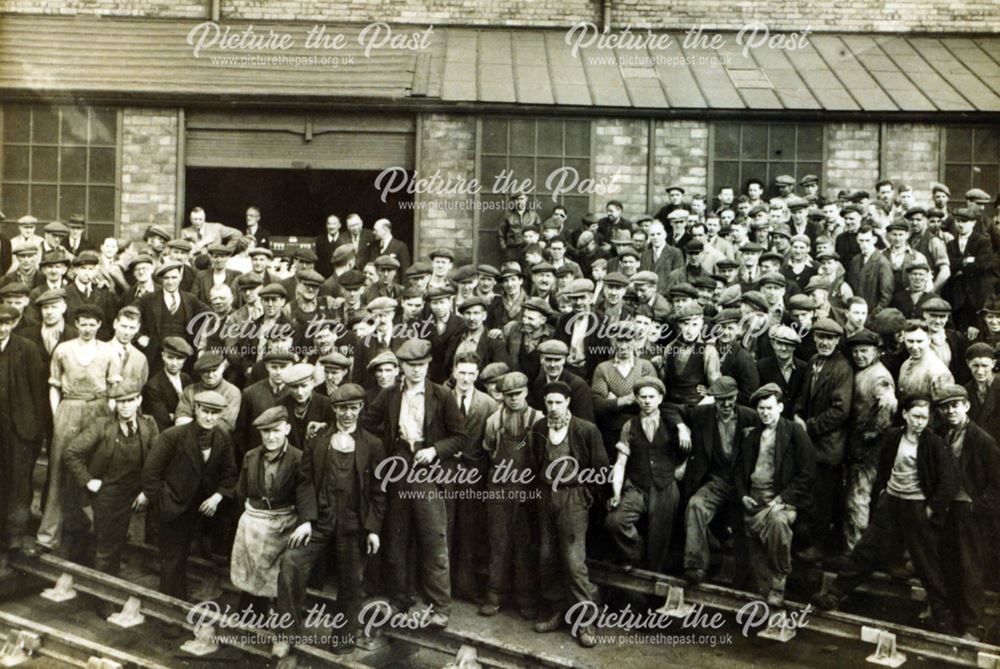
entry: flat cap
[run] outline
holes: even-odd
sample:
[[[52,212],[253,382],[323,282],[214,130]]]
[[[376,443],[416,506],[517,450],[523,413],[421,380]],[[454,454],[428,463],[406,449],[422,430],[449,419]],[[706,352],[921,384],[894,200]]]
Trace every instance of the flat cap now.
[[[44,226],[43,231],[44,233],[56,235],[69,235],[69,229],[66,225],[59,221],[52,221]]]
[[[697,289],[689,283],[683,282],[673,285],[668,292],[669,298],[688,298],[697,299],[699,296]]]
[[[0,287],[0,297],[11,296],[27,296],[31,289],[24,283],[19,281],[15,281]]]
[[[649,270],[645,270],[636,273],[633,278],[634,283],[644,283],[657,284],[659,280],[658,275],[654,272]]]
[[[963,386],[955,384],[947,384],[934,394],[933,400],[935,405],[942,405],[957,401],[968,401],[968,392]]]
[[[777,223],[772,226],[771,233],[770,231],[771,236],[782,236],[786,238],[791,238],[791,228],[787,224],[781,223]]]
[[[385,364],[391,364],[398,367],[399,361],[394,353],[390,351],[384,351],[370,360],[367,366],[367,371],[372,371]]]
[[[790,326],[780,324],[771,327],[768,334],[770,339],[792,345],[799,345],[802,341],[801,336]]]
[[[283,346],[269,346],[260,359],[265,363],[274,362],[293,363],[297,360],[293,350]]]
[[[137,383],[126,380],[115,385],[113,389],[109,394],[109,398],[118,401],[125,401],[141,396],[142,387]]]
[[[560,340],[550,339],[541,343],[537,349],[540,356],[546,356],[544,355],[565,357],[569,355],[569,348],[567,344]]]
[[[610,272],[605,277],[603,281],[605,286],[614,286],[623,287],[628,285],[629,281],[624,275],[619,272]]]
[[[104,321],[105,315],[101,307],[95,304],[85,303],[77,307],[72,314],[73,321],[86,317],[92,318],[102,322]]]
[[[194,354],[194,350],[190,344],[181,337],[173,336],[167,336],[162,343],[162,350],[177,357],[188,357]]]
[[[865,200],[870,199],[870,195],[868,191],[860,190],[849,193],[848,199],[853,203],[859,203]]]
[[[793,244],[799,242],[804,244],[808,247],[811,246],[811,242],[810,238],[806,235],[802,234],[791,235],[791,243]]]
[[[356,403],[365,401],[365,391],[360,385],[353,383],[347,383],[334,390],[329,399],[330,404],[333,406]]]
[[[692,254],[701,253],[704,249],[704,243],[697,239],[692,239],[685,244],[684,248],[684,252],[689,255]]]
[[[325,279],[320,273],[314,270],[299,270],[296,275],[298,282],[308,286],[319,287],[324,283]]]
[[[460,283],[468,283],[476,281],[478,278],[478,274],[474,266],[470,265],[463,265],[452,272],[451,276],[449,277],[451,281],[457,284]]]
[[[432,345],[430,341],[423,339],[416,338],[405,341],[396,352],[396,356],[400,362],[415,363],[425,362],[431,359],[432,355]]]
[[[172,239],[172,235],[168,230],[158,225],[154,224],[147,227],[144,233],[144,238],[148,238],[151,236],[159,237],[168,243]]]
[[[389,311],[393,311],[398,307],[398,302],[394,299],[389,297],[381,296],[371,300],[366,306],[367,311],[371,313]]]
[[[665,192],[669,193],[672,191],[679,191],[682,195],[686,192],[684,188],[679,185],[674,184],[665,188]]]
[[[253,426],[261,430],[276,427],[282,423],[287,422],[289,418],[287,408],[282,405],[278,405],[270,408],[261,413],[252,423]]]
[[[237,277],[236,284],[238,289],[248,289],[258,287],[263,285],[263,279],[258,275],[251,273],[245,273]]]
[[[528,378],[524,373],[514,371],[503,375],[499,380],[497,388],[501,393],[506,394],[517,392],[526,389],[528,385]]]
[[[756,242],[748,242],[740,248],[741,253],[745,254],[750,253],[762,253],[764,250],[763,246]]]
[[[151,255],[145,254],[139,254],[132,259],[128,264],[128,269],[133,270],[137,265],[144,264],[154,265],[155,261]]]
[[[787,208],[792,211],[809,208],[809,201],[804,198],[794,196],[787,199],[786,204]]]
[[[166,247],[170,249],[179,250],[187,252],[191,252],[193,249],[193,245],[188,241],[184,239],[174,239],[167,242]]]
[[[762,286],[769,284],[773,284],[784,287],[788,284],[785,276],[779,272],[770,272],[761,276],[759,280],[759,285]]]
[[[995,313],[1000,314],[1000,295],[992,295],[987,298],[983,306],[978,313],[982,314],[991,313]]]
[[[818,176],[809,174],[802,177],[800,181],[800,185],[818,184],[819,180]]]
[[[72,257],[62,249],[55,249],[44,254],[40,263],[40,266],[45,266],[57,264],[62,264],[71,265]]]
[[[73,259],[73,265],[76,266],[97,265],[100,261],[100,257],[97,252],[89,250],[83,250]]]
[[[353,269],[347,271],[340,275],[338,281],[343,288],[349,290],[355,290],[363,286],[365,282],[365,277],[363,272]]]
[[[208,409],[212,409],[217,411],[221,411],[228,407],[228,403],[224,396],[213,390],[207,390],[195,394],[193,398],[195,404]]]
[[[344,244],[335,248],[332,254],[332,261],[336,266],[344,263],[355,256],[355,251],[352,244]]]
[[[933,297],[924,302],[921,306],[923,313],[950,314],[952,310],[952,306],[945,300],[939,297]]]
[[[425,276],[431,274],[432,268],[430,264],[424,261],[419,261],[414,263],[404,271],[404,275],[408,278],[416,278]]]
[[[481,307],[485,310],[488,306],[487,301],[482,297],[477,295],[467,299],[457,306],[457,311],[462,313],[474,307]]]
[[[945,212],[939,208],[933,207],[927,210],[927,215],[929,219],[935,218],[939,218],[941,219],[945,218]]]
[[[522,305],[522,309],[528,309],[534,311],[543,315],[547,318],[554,315],[554,311],[546,299],[538,297],[531,297],[524,301]]]
[[[715,316],[714,320],[716,324],[722,324],[734,322],[740,322],[742,319],[742,312],[737,308],[724,308]]]
[[[876,332],[882,335],[893,335],[903,330],[906,323],[906,318],[899,309],[891,307],[882,310],[873,317],[872,325]]]
[[[664,383],[658,378],[654,376],[644,376],[635,381],[632,388],[633,393],[637,393],[644,388],[653,388],[661,395],[666,395],[666,389]]]
[[[425,300],[430,301],[443,298],[451,298],[455,296],[456,292],[454,285],[449,282],[445,285],[432,287],[425,293]]]
[[[774,396],[778,398],[778,401],[783,401],[784,398],[782,388],[776,383],[768,383],[756,390],[750,397],[749,401],[751,405],[755,405],[762,400]]]
[[[531,266],[530,271],[533,275],[547,272],[555,274],[555,269],[553,265],[548,262],[542,261]]]
[[[569,296],[587,294],[592,294],[594,290],[594,282],[588,279],[575,279],[570,281],[562,292],[565,295]]]
[[[972,221],[977,219],[977,212],[968,208],[961,208],[952,212],[953,218],[957,221]]]
[[[183,272],[184,265],[175,261],[167,261],[154,270],[154,276],[159,277],[168,272],[173,270],[177,270]]]
[[[878,334],[867,329],[862,329],[854,333],[853,333],[846,338],[846,345],[850,347],[862,345],[878,346],[881,340]]]
[[[821,253],[816,256],[816,262],[824,262],[830,260],[839,261],[840,257],[839,254],[834,251],[828,251],[830,252]]]
[[[919,206],[915,206],[907,209],[903,215],[905,219],[909,220],[913,218],[918,215],[927,215],[927,210],[923,207]]]
[[[939,191],[945,193],[949,198],[951,194],[949,188],[944,184],[939,182],[935,182],[931,184],[931,192],[933,193]]]
[[[395,256],[389,255],[382,255],[375,259],[374,264],[377,269],[398,270],[401,266],[399,261]]]
[[[706,394],[713,397],[732,397],[737,395],[739,390],[738,385],[735,379],[729,376],[719,376],[707,389]]]
[[[571,397],[571,390],[569,384],[559,380],[546,383],[543,389],[543,396],[547,396],[550,394],[560,394],[567,398]]]
[[[62,289],[48,289],[37,297],[34,302],[36,306],[42,306],[46,304],[54,303],[60,300],[65,300],[65,291]]]
[[[285,286],[279,283],[272,283],[263,287],[260,292],[259,295],[262,299],[268,297],[280,297],[287,300],[288,298],[288,294]]]
[[[810,294],[817,290],[829,290],[830,286],[829,282],[822,276],[817,274],[817,275],[812,276],[802,291],[806,294]]]
[[[199,357],[194,363],[193,368],[194,372],[202,372],[212,370],[220,366],[224,361],[222,354],[214,352],[208,352]]]
[[[779,185],[786,186],[794,186],[796,182],[792,176],[788,175],[780,175],[775,178],[775,183]]]
[[[789,311],[814,311],[819,307],[813,298],[804,294],[797,294],[788,299],[788,305]]]
[[[600,268],[606,270],[608,262],[607,258],[596,258],[591,261],[590,266],[592,270]]]
[[[37,225],[39,221],[35,216],[26,215],[19,218],[17,222],[17,226]]]
[[[630,256],[639,259],[640,258],[640,254],[637,249],[630,245],[624,247],[617,250],[617,256],[620,258],[627,256]]]
[[[673,313],[672,316],[677,322],[683,322],[690,319],[704,315],[704,311],[702,307],[697,304],[685,306]]]
[[[841,214],[852,213],[856,213],[862,216],[866,213],[864,208],[860,204],[852,203],[844,206],[841,210]]]
[[[575,274],[574,268],[570,265],[568,263],[564,263],[554,270],[557,277],[561,277]]]
[[[296,363],[282,370],[280,375],[283,383],[290,386],[299,384],[307,381],[312,382],[315,370],[313,365],[306,363]]]
[[[983,190],[978,188],[974,188],[965,192],[965,198],[969,201],[982,205],[986,205],[990,203],[992,199],[990,195]]]
[[[230,248],[224,244],[217,242],[208,246],[206,250],[210,255],[231,256],[232,252]]]
[[[21,313],[15,308],[8,305],[0,305],[0,322],[12,322],[17,320]]]
[[[838,323],[832,319],[828,318],[820,318],[813,324],[813,331],[817,333],[822,333],[832,335],[841,336],[845,333],[843,327]]]
[[[305,247],[301,247],[296,250],[293,257],[299,262],[314,263],[318,262],[318,257],[316,253],[312,248]]]
[[[332,368],[349,369],[351,365],[350,359],[346,356],[338,351],[334,350],[320,357],[317,362],[325,368]]]
[[[764,214],[768,213],[768,207],[759,204],[752,207],[749,211],[749,216],[753,217],[759,214],[764,213]]]
[[[252,257],[253,256],[265,256],[270,259],[274,257],[274,252],[270,249],[265,247],[257,246],[248,251],[247,255]]]
[[[495,267],[491,265],[487,264],[481,264],[476,267],[476,272],[481,276],[486,276],[494,278],[494,279],[499,278],[500,274],[499,270]]]
[[[495,362],[487,365],[481,370],[479,378],[484,383],[489,383],[495,381],[510,372],[510,369],[506,362]]]
[[[428,257],[432,259],[439,257],[443,257],[453,261],[455,260],[455,255],[452,250],[447,248],[440,247],[434,249],[429,253]]]
[[[668,221],[673,221],[682,219],[686,221],[690,214],[689,210],[683,209],[676,209],[672,211],[667,215]]]
[[[500,272],[500,277],[501,279],[513,276],[522,276],[522,270],[520,264],[514,261],[504,262],[501,267]]]
[[[770,309],[769,304],[764,297],[763,294],[755,290],[751,290],[742,294],[740,298],[741,303],[745,303],[759,311],[766,312]]]
[[[911,232],[910,231],[910,227],[905,219],[899,218],[895,219],[886,226],[886,231],[889,232],[897,230],[907,233]]]
[[[969,346],[965,353],[966,360],[971,360],[978,357],[987,357],[995,360],[996,352],[992,346],[983,342],[977,342]]]
[[[922,258],[917,259],[909,262],[904,265],[904,271],[907,273],[917,270],[923,270],[929,272],[932,270],[926,260]]]
[[[763,262],[768,260],[772,260],[780,264],[784,262],[784,256],[777,251],[772,249],[767,251],[763,253],[760,260]]]

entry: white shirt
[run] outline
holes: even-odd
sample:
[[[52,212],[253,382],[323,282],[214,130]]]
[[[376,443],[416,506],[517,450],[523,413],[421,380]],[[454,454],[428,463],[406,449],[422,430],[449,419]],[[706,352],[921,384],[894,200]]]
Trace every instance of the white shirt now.
[[[400,410],[399,426],[401,438],[407,441],[412,445],[417,442],[424,440],[424,419],[425,383],[413,387],[404,382]]]

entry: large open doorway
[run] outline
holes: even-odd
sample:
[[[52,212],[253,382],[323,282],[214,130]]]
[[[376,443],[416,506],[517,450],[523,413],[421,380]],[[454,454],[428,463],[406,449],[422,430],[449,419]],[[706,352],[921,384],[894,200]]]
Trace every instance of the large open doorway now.
[[[205,209],[208,219],[238,228],[243,228],[245,209],[252,204],[262,209],[262,226],[279,236],[314,237],[322,233],[327,215],[336,214],[344,221],[349,213],[355,212],[361,215],[367,229],[380,217],[392,221],[394,236],[405,242],[412,251],[414,247],[413,196],[405,193],[390,194],[385,203],[374,186],[378,171],[368,170],[227,168],[219,167],[187,167],[184,193],[186,210],[198,205]]]

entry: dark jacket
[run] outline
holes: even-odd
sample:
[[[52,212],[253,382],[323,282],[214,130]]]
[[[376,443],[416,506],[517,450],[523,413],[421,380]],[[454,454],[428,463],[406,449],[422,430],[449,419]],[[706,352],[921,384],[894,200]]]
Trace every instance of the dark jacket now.
[[[825,362],[818,375],[814,374],[815,355],[807,366],[802,388],[797,398],[795,412],[805,420],[809,436],[813,440],[817,463],[836,465],[843,463],[848,423],[853,392],[854,373],[846,358],[836,350]]]
[[[287,394],[287,389],[283,388],[276,396],[268,379],[251,384],[243,389],[240,408],[233,436],[236,450],[237,461],[241,462],[242,454],[260,445],[261,441],[259,431],[252,426],[253,421],[265,411],[277,405],[282,398]],[[293,441],[293,447],[299,448]]]
[[[149,293],[140,298],[138,305],[141,313],[141,334],[148,336],[149,342],[144,351],[149,362],[151,371],[162,369],[161,350],[161,343],[163,338],[162,325],[168,312],[162,288],[158,287],[153,293]],[[179,293],[180,301],[179,308],[186,322],[190,323],[195,316],[203,312],[209,311],[209,308],[192,294],[181,289]],[[183,338],[193,345],[194,337],[186,332]]]
[[[995,440],[971,420],[967,426],[960,459],[956,461],[958,480],[972,500],[972,511],[992,517],[1000,508],[1000,451]]]
[[[1000,439],[1000,377],[996,377],[988,390],[984,401],[980,401],[975,380],[971,381],[965,385],[969,398],[970,405],[969,418],[995,440]]]
[[[64,459],[66,468],[81,486],[85,486],[92,479],[103,479],[107,475],[111,455],[119,436],[119,422],[117,416],[111,416],[89,423],[72,441],[67,448]],[[159,433],[155,420],[139,413],[136,417],[141,456],[141,462],[145,462],[154,440]]]
[[[989,238],[984,235],[973,232],[963,253],[959,250],[957,237],[946,243],[952,275],[942,289],[943,296],[957,311],[968,305],[975,309],[981,308],[987,296],[993,294],[993,273],[996,265],[996,261]],[[974,258],[972,262],[966,263],[966,258]]]
[[[599,430],[591,421],[581,419],[574,415],[570,419],[567,431],[567,438],[570,452],[569,457],[575,461],[577,467],[555,468],[570,480],[560,479],[558,488],[581,486],[598,488],[611,481],[610,463]],[[534,480],[541,487],[547,486],[545,479],[546,462],[545,453],[549,430],[547,418],[542,418],[533,425],[528,437],[528,443],[535,473]]]
[[[359,523],[369,533],[378,534],[381,530],[385,509],[385,494],[382,489],[381,482],[375,475],[376,469],[385,457],[385,451],[382,443],[378,438],[359,426],[354,433],[355,445],[355,463],[360,494]],[[318,501],[315,493],[322,489],[322,478],[327,470],[326,461],[329,451],[330,440],[336,430],[336,425],[331,426],[307,441],[302,455],[301,470],[303,477],[309,481],[314,493],[299,512],[299,517],[313,522],[318,519]]]
[[[142,411],[156,420],[158,428],[162,431],[174,425],[174,416],[180,397],[173,386],[166,377],[165,373],[161,368],[161,371],[153,375],[146,384],[143,390],[143,398]],[[180,375],[182,389],[191,383],[190,377],[182,371]]]
[[[806,372],[806,363],[798,358],[793,358],[793,370],[788,381],[786,381],[780,370],[780,365],[776,357],[768,357],[756,360],[757,369],[761,386],[771,383],[776,383],[782,389],[784,398],[784,410],[782,415],[786,418],[792,419],[795,411],[795,398],[799,397]]]
[[[775,467],[774,486],[776,494],[786,503],[798,509],[810,507],[813,493],[812,487],[815,479],[815,458],[812,442],[800,425],[783,418],[779,418],[776,429],[775,442]],[[760,450],[760,441],[764,426],[758,424],[742,442],[741,447],[737,452],[734,481],[738,500],[749,495],[751,488],[751,477],[756,466]]]
[[[445,387],[426,380],[424,394],[424,419],[423,432],[425,447],[434,447],[440,461],[465,451],[467,439],[463,419],[453,393]],[[382,438],[386,455],[402,455],[408,459],[412,455],[406,450],[396,448],[399,438],[399,424],[402,396],[402,380],[395,385],[381,390],[373,402],[361,416],[361,427]]]
[[[211,431],[211,448],[208,460],[204,462],[197,441],[198,426],[196,421],[187,424],[170,428],[157,436],[143,466],[142,487],[148,499],[159,511],[161,520],[168,521],[175,519],[193,505],[197,506],[211,495],[217,492],[224,497],[232,497],[237,483],[238,473],[235,463],[232,444],[229,437],[223,429],[216,427]]]
[[[852,258],[847,267],[847,282],[856,295],[865,299],[873,316],[890,304],[895,288],[894,277],[891,263],[885,257],[881,251],[875,250],[866,262],[860,253]]]
[[[571,389],[570,410],[574,416],[590,422],[596,422],[594,407],[594,399],[590,386],[579,376],[571,372],[564,370],[558,380],[567,383]],[[533,382],[528,394],[528,404],[534,408],[545,413],[544,388],[547,383],[547,379],[543,370]]]
[[[942,438],[927,429],[922,432],[918,442],[917,455],[917,467],[920,486],[933,513],[932,521],[943,524],[948,506],[953,499],[958,489],[957,471],[954,460]],[[878,496],[884,492],[889,481],[901,440],[905,430],[901,427],[891,429],[884,435],[880,447],[880,460],[872,490],[872,507],[874,508]]]
[[[757,364],[752,355],[740,343],[736,342],[731,345],[728,351],[723,354],[720,349],[720,371],[722,375],[731,377],[737,382],[738,388],[737,400],[740,404],[747,405],[751,394],[761,386]]]
[[[343,228],[338,232],[338,236],[333,241],[329,240],[328,235],[325,230],[321,234],[316,237],[315,248],[317,256],[316,270],[325,277],[330,277],[333,272],[332,254],[335,249],[345,243],[349,240],[349,235]]]
[[[382,243],[379,239],[374,239],[371,243],[371,261],[383,255],[388,255],[393,256],[400,262],[400,268],[397,272],[397,279],[402,277],[402,273],[411,265],[411,261],[409,249],[404,242],[396,238],[392,238],[389,243],[385,253],[381,251]]]
[[[196,298],[207,304],[210,302],[210,290],[214,286],[213,269],[209,268],[207,269],[198,271],[196,275],[192,292]],[[239,277],[239,273],[234,270],[225,270],[226,277],[224,281],[225,285],[230,286]],[[234,302],[235,306],[239,306],[240,296],[238,292],[234,292]],[[290,293],[290,298],[294,297]]]
[[[48,370],[43,367],[41,354],[37,346],[29,340],[15,334],[10,335],[4,354],[8,359],[10,385],[17,390],[9,399],[11,411],[10,419],[17,434],[24,441],[32,442],[43,437],[41,430],[49,412],[47,385]]]
[[[586,317],[591,321],[588,325],[589,331],[584,340],[585,359],[583,364],[574,366],[567,361],[567,368],[585,379],[591,379],[597,364],[609,358],[610,343],[604,335],[604,328],[603,318],[595,313],[591,312]],[[554,338],[564,341],[567,345],[571,345],[573,324],[575,324],[576,313],[561,314],[555,323]]]
[[[266,503],[261,505],[266,490],[263,479],[264,471],[262,463],[263,447],[254,448],[247,452],[243,462],[236,488],[236,495],[241,507],[249,498],[256,508],[276,508],[294,504],[299,524],[315,519],[315,516],[308,516],[309,511],[315,509],[316,494],[312,479],[306,476],[301,465],[302,451],[287,443],[287,451],[278,464],[274,488]]]
[[[480,361],[480,369],[496,362],[506,363],[511,368],[511,362],[508,355],[505,342],[502,337],[495,338],[489,337],[489,330],[484,330],[477,343],[475,351]],[[459,334],[451,338],[445,359],[446,368],[449,375],[454,365],[454,361],[458,348],[462,342],[467,329],[463,327]]]
[[[299,419],[295,414],[295,401],[291,394],[286,394],[278,399],[276,405],[284,405],[288,412],[288,418],[291,428],[288,438],[289,442],[297,448],[304,449],[307,440],[308,428],[311,423],[321,423],[327,425],[333,424],[334,418],[334,412],[327,398],[312,392],[305,414]],[[259,432],[252,428],[254,434],[250,437],[259,439]]]
[[[676,424],[682,422],[690,429],[692,446],[682,484],[682,497],[688,497],[696,492],[705,481],[711,471],[725,460],[719,436],[717,410],[714,404],[687,407],[682,405],[666,404],[664,414],[669,422]],[[736,406],[736,423],[728,479],[732,481],[738,454],[751,430],[759,424],[755,411],[743,406]]]

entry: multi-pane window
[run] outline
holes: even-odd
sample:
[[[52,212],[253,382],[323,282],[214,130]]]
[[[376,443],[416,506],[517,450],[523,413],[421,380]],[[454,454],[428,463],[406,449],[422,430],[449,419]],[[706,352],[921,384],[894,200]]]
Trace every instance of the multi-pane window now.
[[[820,189],[823,190],[823,126],[818,124],[775,123],[716,123],[713,127],[712,178],[710,189],[714,194],[721,186],[732,186],[738,193],[745,192],[747,181],[753,178],[759,179],[765,183],[765,194],[772,195],[774,178],[781,175],[792,175],[797,181],[807,174],[817,175],[820,179]]]
[[[1000,128],[983,126],[946,127],[944,171],[943,180],[948,186],[952,194],[952,200],[957,205],[964,206],[964,193],[973,188],[980,188],[992,196],[1000,191]]]
[[[544,220],[550,215],[554,207],[560,204],[567,208],[569,224],[575,226],[589,210],[589,194],[579,186],[581,181],[591,179],[591,126],[588,120],[517,119],[487,118],[482,121],[481,152],[479,159],[479,182],[483,188],[479,199],[484,203],[479,222],[478,256],[481,262],[496,261],[499,257],[495,233],[505,213],[504,207],[511,194],[511,189],[495,188],[497,177],[503,174],[511,175],[511,183],[521,184],[529,178],[533,187],[528,200],[539,203],[538,214]],[[553,201],[553,188],[559,188],[559,177],[565,177],[562,188],[567,188],[576,180],[577,188],[571,193],[561,193]]]
[[[0,156],[0,202],[10,225],[19,217],[30,214],[43,223],[52,220],[66,220],[74,213],[84,214],[88,223],[87,234],[92,239],[100,239],[114,232],[116,207],[118,111],[112,108],[9,105],[2,108],[2,152]]]

